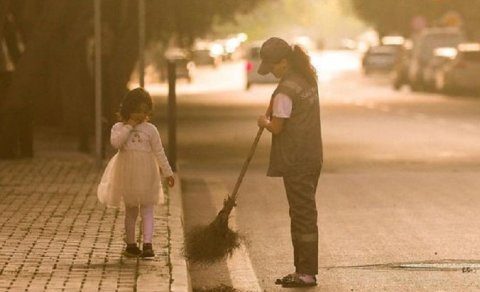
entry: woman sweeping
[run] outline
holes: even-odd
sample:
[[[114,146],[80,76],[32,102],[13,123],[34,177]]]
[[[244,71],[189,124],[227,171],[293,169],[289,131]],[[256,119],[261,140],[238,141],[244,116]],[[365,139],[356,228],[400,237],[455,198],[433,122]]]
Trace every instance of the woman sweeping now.
[[[266,115],[258,118],[258,126],[266,129],[272,133],[272,140],[269,166],[267,176],[274,177],[282,177],[289,205],[289,213],[291,220],[291,237],[293,245],[295,272],[276,280],[276,284],[286,287],[302,287],[315,286],[318,269],[318,239],[317,214],[315,196],[323,160],[317,78],[315,70],[311,64],[309,57],[302,48],[296,45],[292,46],[282,39],[274,37],[264,42],[261,48],[260,54],[262,62],[258,70],[259,74],[264,75],[271,73],[280,80],[274,92]]]

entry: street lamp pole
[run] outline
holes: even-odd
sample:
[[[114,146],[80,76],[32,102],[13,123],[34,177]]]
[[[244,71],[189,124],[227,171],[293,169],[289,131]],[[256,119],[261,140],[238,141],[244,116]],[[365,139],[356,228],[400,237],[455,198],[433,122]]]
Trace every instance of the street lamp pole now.
[[[101,41],[101,0],[94,0],[94,24],[95,46],[95,154],[97,166],[101,167],[102,163],[102,59],[101,52],[102,48]]]
[[[145,0],[139,0],[138,11],[139,9],[139,81],[140,87],[144,88],[145,70],[145,62],[144,58],[145,44]]]

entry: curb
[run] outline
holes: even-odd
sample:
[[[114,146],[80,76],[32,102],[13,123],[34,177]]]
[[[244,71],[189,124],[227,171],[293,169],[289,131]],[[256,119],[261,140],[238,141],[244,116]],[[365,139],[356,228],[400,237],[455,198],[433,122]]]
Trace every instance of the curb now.
[[[168,227],[170,235],[170,250],[171,278],[170,291],[175,292],[191,292],[192,290],[190,276],[188,270],[188,264],[183,256],[182,250],[184,245],[184,224],[182,192],[180,176],[176,172],[174,175],[175,179],[175,183],[174,187],[170,189],[169,196],[169,204]]]

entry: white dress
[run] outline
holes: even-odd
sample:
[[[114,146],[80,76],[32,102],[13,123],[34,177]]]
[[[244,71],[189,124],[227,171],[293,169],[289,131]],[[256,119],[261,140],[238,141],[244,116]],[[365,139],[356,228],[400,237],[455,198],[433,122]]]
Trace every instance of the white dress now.
[[[164,149],[157,129],[153,124],[146,122],[133,126],[120,122],[114,125],[111,130],[111,143],[118,151],[109,162],[103,174],[97,190],[97,195],[100,202],[110,207],[118,207],[123,203],[128,207],[143,205],[150,205],[160,203],[164,203],[164,196],[160,176],[159,166],[161,168],[162,174],[167,177],[173,175],[171,168],[166,157]]]

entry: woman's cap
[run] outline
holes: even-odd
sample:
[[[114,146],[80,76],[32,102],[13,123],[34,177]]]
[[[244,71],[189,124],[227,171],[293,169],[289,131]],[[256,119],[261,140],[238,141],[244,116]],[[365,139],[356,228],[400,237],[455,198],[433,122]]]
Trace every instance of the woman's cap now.
[[[271,72],[272,67],[279,62],[284,58],[288,57],[292,50],[289,44],[284,40],[280,38],[276,37],[272,37],[265,41],[262,45],[260,52],[260,56],[262,61],[257,72],[261,75],[265,75]]]

